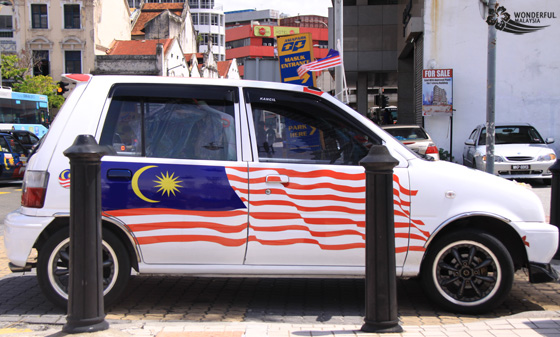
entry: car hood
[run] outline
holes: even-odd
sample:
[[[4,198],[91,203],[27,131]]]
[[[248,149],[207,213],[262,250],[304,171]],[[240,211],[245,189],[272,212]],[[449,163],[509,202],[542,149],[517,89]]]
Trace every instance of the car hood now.
[[[517,156],[528,156],[535,157],[555,152],[545,144],[496,144],[494,150],[494,154],[498,156],[506,157]],[[486,146],[479,146],[477,150],[481,153],[486,153]]]

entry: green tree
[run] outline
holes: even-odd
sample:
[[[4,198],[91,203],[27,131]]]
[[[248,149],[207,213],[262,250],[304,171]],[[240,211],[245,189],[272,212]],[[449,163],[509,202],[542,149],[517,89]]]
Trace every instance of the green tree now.
[[[53,81],[52,77],[48,76],[41,75],[35,76],[31,76],[27,75],[20,83],[13,83],[13,90],[19,92],[28,93],[48,95],[49,109],[61,107],[64,101],[64,97],[60,95],[57,95],[58,84]]]
[[[23,50],[21,55],[9,54],[1,54],[1,65],[3,84],[11,84],[14,91],[25,93],[42,94],[48,96],[49,108],[58,108],[64,103],[64,97],[56,94],[58,86],[53,80],[52,77],[40,75],[36,76],[31,76],[30,72],[30,68],[25,65],[34,65],[33,59]]]
[[[23,67],[23,62],[21,58],[17,55],[11,54],[1,54],[1,63],[2,79],[11,80],[15,83],[23,80],[24,76],[30,69],[24,66]]]

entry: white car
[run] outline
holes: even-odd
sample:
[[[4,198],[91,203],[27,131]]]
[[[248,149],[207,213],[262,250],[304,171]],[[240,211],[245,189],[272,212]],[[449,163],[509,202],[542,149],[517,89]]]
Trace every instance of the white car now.
[[[410,149],[421,156],[430,158],[434,160],[439,160],[439,150],[427,132],[421,126],[415,125],[397,125],[385,125],[381,127]]]
[[[553,175],[548,168],[556,161],[556,153],[547,145],[554,142],[553,138],[543,139],[537,130],[529,124],[499,124],[495,126],[494,169],[494,174],[509,179],[542,179],[549,184]],[[471,133],[465,144],[463,154],[463,165],[485,171],[486,167],[486,125],[478,125]]]
[[[373,144],[385,146],[398,163],[393,174],[396,273],[400,277],[421,277],[427,294],[450,311],[476,313],[493,309],[506,298],[512,286],[516,269],[526,268],[532,282],[547,282],[558,278],[549,265],[558,245],[558,228],[547,223],[541,201],[536,194],[519,184],[448,162],[423,160],[366,118],[323,91],[296,85],[255,81],[147,76],[93,76],[72,74],[65,77],[77,84],[55,119],[43,141],[29,161],[23,184],[22,206],[5,218],[5,247],[12,271],[23,271],[36,266],[38,282],[46,296],[59,306],[66,307],[69,267],[68,263],[70,194],[69,159],[63,154],[79,135],[92,135],[99,144],[113,149],[101,162],[101,176],[104,292],[107,305],[116,300],[126,286],[132,268],[143,274],[172,274],[241,277],[365,277],[365,172],[360,163]],[[33,249],[39,251],[36,265],[28,260]]]

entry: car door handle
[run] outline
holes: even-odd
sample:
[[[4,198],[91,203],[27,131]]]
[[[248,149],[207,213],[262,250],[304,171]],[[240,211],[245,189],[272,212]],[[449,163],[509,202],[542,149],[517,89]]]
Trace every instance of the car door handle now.
[[[127,169],[109,169],[107,172],[107,177],[109,180],[124,181],[130,181],[132,178],[132,174],[131,170]]]
[[[286,175],[267,175],[266,178],[266,182],[269,183],[289,183],[289,177]]]

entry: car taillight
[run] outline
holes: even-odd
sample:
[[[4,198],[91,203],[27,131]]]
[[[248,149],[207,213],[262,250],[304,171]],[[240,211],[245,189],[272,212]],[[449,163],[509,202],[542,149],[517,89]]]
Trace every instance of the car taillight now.
[[[44,202],[46,193],[46,189],[49,177],[48,172],[44,171],[27,171],[24,176],[22,188],[22,196],[21,205],[25,207],[38,208],[43,207]]]
[[[433,143],[429,145],[426,150],[426,154],[434,154],[439,153],[437,146],[436,147]]]

